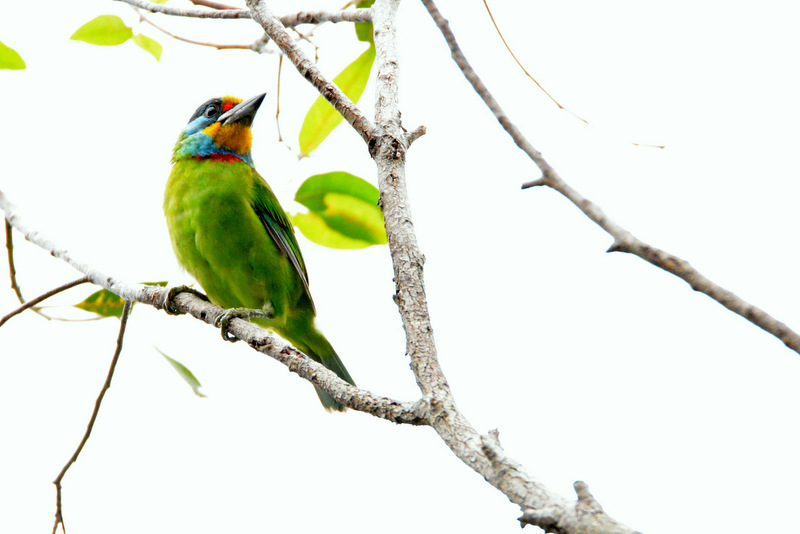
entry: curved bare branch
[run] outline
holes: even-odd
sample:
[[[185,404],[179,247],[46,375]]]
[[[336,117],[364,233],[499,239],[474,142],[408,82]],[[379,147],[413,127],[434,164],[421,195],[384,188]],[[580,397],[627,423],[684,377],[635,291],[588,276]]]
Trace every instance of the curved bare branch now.
[[[535,181],[523,184],[523,188],[538,186],[547,186],[559,192],[579,208],[586,216],[615,239],[608,252],[626,252],[637,256],[651,264],[670,273],[683,280],[694,290],[703,293],[737,314],[781,340],[789,348],[800,354],[800,336],[788,326],[762,309],[747,302],[732,292],[715,283],[695,269],[688,261],[642,241],[609,218],[600,207],[580,194],[556,174],[552,172]]]
[[[645,243],[607,217],[600,207],[584,197],[565,182],[511,121],[478,76],[464,55],[447,21],[441,14],[432,0],[421,0],[448,43],[454,60],[470,83],[517,145],[532,159],[542,173],[542,178],[521,185],[523,189],[538,186],[547,186],[562,194],[574,204],[589,218],[615,239],[608,252],[628,252],[684,280],[695,290],[703,293],[737,314],[781,340],[785,345],[800,354],[800,336],[785,324],[761,309],[745,301],[730,291],[718,285],[697,271],[685,260]]]

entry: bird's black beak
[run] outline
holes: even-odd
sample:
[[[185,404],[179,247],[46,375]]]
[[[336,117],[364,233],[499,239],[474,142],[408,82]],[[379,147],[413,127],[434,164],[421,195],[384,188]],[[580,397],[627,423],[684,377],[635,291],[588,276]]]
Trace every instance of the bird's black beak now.
[[[242,102],[226,112],[219,117],[218,121],[224,125],[240,121],[246,121],[248,124],[251,123],[262,102],[265,97],[265,93],[261,94]]]

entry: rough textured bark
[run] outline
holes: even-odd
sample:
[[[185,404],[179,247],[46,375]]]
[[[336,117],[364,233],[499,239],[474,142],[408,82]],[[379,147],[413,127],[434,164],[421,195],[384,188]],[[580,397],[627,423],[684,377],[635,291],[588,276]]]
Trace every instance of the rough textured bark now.
[[[370,11],[375,33],[377,81],[374,124],[304,55],[279,20],[261,0],[248,0],[249,12],[304,77],[340,111],[366,142],[376,165],[382,206],[396,283],[395,298],[406,334],[406,350],[422,396],[417,403],[396,401],[347,384],[325,368],[253,324],[235,318],[230,324],[231,332],[254,348],[282,362],[294,372],[325,390],[349,407],[398,423],[432,426],[452,452],[522,509],[521,523],[536,525],[550,532],[569,533],[631,533],[635,532],[607,516],[583,483],[575,483],[578,500],[570,500],[551,491],[526,472],[525,468],[504,454],[497,431],[480,434],[459,411],[438,361],[425,292],[423,269],[424,258],[417,244],[406,187],[405,162],[409,146],[424,130],[408,133],[402,125],[398,96],[399,60],[396,48],[396,17],[399,0],[377,0]],[[13,206],[0,191],[0,205],[10,223],[30,240],[80,270],[94,283],[108,289],[124,298],[163,308],[167,291],[163,288],[129,284],[97,271],[73,258],[69,253],[24,224]],[[175,298],[177,309],[213,325],[223,310],[188,293],[182,293]],[[531,147],[535,160],[542,156]]]

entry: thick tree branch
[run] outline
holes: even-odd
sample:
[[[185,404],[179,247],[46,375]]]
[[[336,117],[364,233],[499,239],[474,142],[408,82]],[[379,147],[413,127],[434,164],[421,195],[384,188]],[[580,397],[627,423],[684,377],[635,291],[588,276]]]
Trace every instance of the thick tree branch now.
[[[251,9],[227,8],[220,4],[212,5],[211,1],[200,4],[207,6],[213,9],[178,8],[170,5],[158,4],[144,0],[114,0],[129,4],[134,7],[154,13],[159,13],[174,16],[197,18],[237,19],[242,18],[251,18]],[[280,17],[279,20],[287,27],[292,27],[303,24],[320,24],[326,22],[370,22],[370,9],[353,9],[351,10],[336,10],[302,11]]]
[[[247,5],[251,10],[254,18],[294,65],[300,74],[304,76],[320,93],[345,119],[361,136],[365,141],[369,141],[373,135],[374,128],[371,122],[351,100],[331,81],[324,76],[315,64],[303,52],[287,31],[284,25],[261,0],[247,0]]]
[[[274,336],[259,326],[244,320],[236,318],[229,323],[229,332],[258,351],[286,365],[290,371],[320,387],[330,394],[338,401],[355,410],[364,412],[397,423],[423,425],[428,423],[417,413],[421,410],[417,404],[390,399],[356,387],[342,380],[334,373],[285,342]],[[220,316],[225,310],[185,291],[177,295],[172,303],[176,311],[186,313],[213,326],[217,325]],[[158,308],[162,305],[167,294],[167,288],[153,288],[155,294],[151,301],[145,302]]]
[[[303,24],[320,24],[326,22],[338,23],[339,22],[371,22],[371,9],[358,8],[360,9],[333,11],[315,11],[299,12],[292,14],[279,17],[279,19],[285,27],[294,27]]]
[[[360,411],[397,423],[420,425],[427,425],[427,420],[420,415],[421,407],[419,403],[402,402],[378,395],[366,390],[355,387],[342,380],[334,373],[296,349],[281,341],[262,328],[241,319],[233,319],[228,330],[234,335],[266,355],[278,360],[299,376],[314,383],[329,393],[337,400],[355,410]],[[37,230],[27,225],[17,212],[17,208],[8,200],[4,193],[0,190],[0,208],[5,214],[6,220],[28,240],[83,273],[89,281],[114,293],[126,300],[139,302],[163,310],[169,288],[128,283],[110,276],[92,268],[71,255],[68,250],[53,242]],[[173,301],[176,311],[187,313],[211,325],[216,325],[224,309],[187,293],[179,293]]]
[[[334,373],[308,357],[300,351],[258,326],[245,320],[234,318],[229,325],[229,332],[258,351],[286,365],[290,371],[320,387],[330,394],[338,401],[355,410],[364,412],[399,424],[426,425],[426,420],[419,415],[420,409],[418,404],[403,402],[377,395],[371,392],[354,386],[342,380]],[[213,326],[217,325],[220,315],[226,310],[187,292],[177,294],[172,303],[175,311],[186,313]],[[153,297],[148,299],[146,303],[161,309],[169,289],[146,286],[153,290]]]
[[[528,524],[538,526],[547,532],[561,533],[566,532],[574,532],[572,525],[579,525],[577,532],[583,533],[626,534],[631,534],[630,529],[615,522],[607,516],[600,505],[589,491],[588,487],[583,481],[576,481],[573,485],[578,497],[576,505],[566,509],[556,508],[548,508],[537,510],[526,510],[519,519],[522,528]],[[636,532],[632,534],[642,534]]]
[[[228,9],[218,10],[214,9],[178,8],[172,6],[152,3],[146,0],[115,0],[155,13],[161,13],[175,16],[199,18],[222,18],[227,19],[250,18],[250,13],[248,9]]]
[[[511,121],[480,79],[462,52],[448,23],[438,10],[433,0],[422,1],[447,42],[454,60],[470,83],[517,145],[533,160],[542,173],[542,178],[523,184],[523,189],[536,186],[547,186],[559,192],[571,201],[588,217],[614,238],[614,244],[607,250],[631,253],[687,282],[694,290],[702,292],[737,314],[781,340],[789,348],[800,354],[800,336],[786,325],[763,310],[745,301],[730,291],[723,288],[701,274],[685,260],[643,242],[607,217],[597,205],[584,197],[566,183]]]
[[[409,210],[405,176],[405,158],[410,138],[401,124],[398,102],[398,85],[399,63],[395,44],[396,30],[394,23],[398,2],[378,0],[373,6],[374,39],[376,48],[376,84],[375,135],[370,142],[370,152],[377,165],[381,207],[384,215],[389,247],[393,263],[396,292],[395,300],[399,309],[406,335],[406,352],[411,359],[412,369],[425,399],[430,399],[438,393],[449,397],[449,387],[438,363],[426,298],[422,272],[424,260],[417,243]]]
[[[568,507],[568,502],[544,489],[517,464],[504,456],[495,435],[491,438],[480,435],[458,410],[438,361],[427,304],[423,276],[423,256],[417,244],[410,212],[405,179],[405,160],[409,137],[402,127],[398,102],[398,59],[395,45],[397,0],[377,0],[373,6],[373,22],[377,55],[376,118],[376,134],[369,147],[378,168],[380,198],[394,270],[397,303],[407,337],[407,350],[416,379],[427,403],[427,414],[433,427],[456,456],[523,508]]]
[[[433,427],[454,454],[524,510],[555,510],[568,520],[559,525],[558,532],[569,533],[588,532],[587,527],[595,528],[605,522],[613,527],[592,532],[632,533],[633,531],[600,512],[588,521],[577,521],[578,515],[572,512],[582,506],[581,501],[571,502],[552,492],[527,473],[522,466],[506,456],[501,448],[496,431],[484,436],[476,431],[458,409],[438,361],[427,304],[423,276],[424,258],[417,244],[410,212],[405,179],[405,161],[407,148],[414,135],[409,135],[402,126],[398,101],[398,75],[399,63],[396,48],[396,16],[399,0],[377,0],[372,8],[377,67],[375,126],[377,132],[370,144],[370,152],[377,165],[380,196],[396,283],[396,300],[407,337],[407,350],[416,379],[427,405],[425,413]]]

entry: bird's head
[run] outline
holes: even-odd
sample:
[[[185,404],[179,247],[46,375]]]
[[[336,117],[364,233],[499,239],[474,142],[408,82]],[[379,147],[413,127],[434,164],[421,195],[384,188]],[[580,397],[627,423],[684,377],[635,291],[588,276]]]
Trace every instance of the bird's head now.
[[[211,99],[200,106],[193,115],[181,133],[173,153],[173,163],[185,158],[206,159],[213,159],[232,162],[241,161],[253,167],[250,154],[252,138],[251,126],[255,115],[266,94],[261,94],[245,101],[229,96]]]

